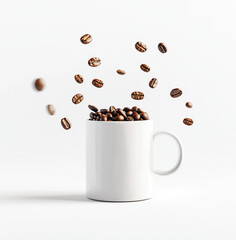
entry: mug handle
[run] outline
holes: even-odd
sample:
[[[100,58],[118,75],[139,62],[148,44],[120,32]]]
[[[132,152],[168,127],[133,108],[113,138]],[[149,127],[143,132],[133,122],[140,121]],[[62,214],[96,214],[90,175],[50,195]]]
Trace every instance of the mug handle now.
[[[163,171],[159,170],[155,170],[153,167],[153,172],[159,175],[168,175],[175,172],[179,167],[182,161],[183,153],[182,145],[179,139],[173,134],[168,132],[162,131],[160,132],[156,132],[153,136],[153,141],[158,135],[162,135],[165,134],[173,138],[178,146],[179,148],[179,153],[177,161],[173,168],[172,168],[169,170]]]

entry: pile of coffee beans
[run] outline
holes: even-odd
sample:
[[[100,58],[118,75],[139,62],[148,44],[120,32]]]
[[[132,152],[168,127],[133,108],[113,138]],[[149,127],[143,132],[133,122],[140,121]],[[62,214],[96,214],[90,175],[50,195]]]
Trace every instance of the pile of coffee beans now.
[[[122,109],[123,108],[117,108],[113,106],[110,106],[109,109],[100,109],[100,112],[98,108],[92,105],[88,105],[88,108],[93,112],[90,112],[89,117],[90,117],[89,120],[94,121],[132,121],[145,120],[149,120],[149,116],[147,112],[145,112],[136,106],[132,107],[133,108],[126,107]]]

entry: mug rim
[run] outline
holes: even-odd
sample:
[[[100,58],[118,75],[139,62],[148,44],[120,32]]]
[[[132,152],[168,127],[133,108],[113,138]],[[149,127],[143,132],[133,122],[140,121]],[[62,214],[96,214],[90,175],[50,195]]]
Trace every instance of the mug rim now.
[[[100,124],[100,123],[105,124],[103,123],[114,124],[123,124],[128,123],[126,124],[130,123],[129,124],[131,123],[133,124],[135,123],[142,124],[146,122],[149,123],[149,122],[153,122],[153,121],[152,119],[140,121],[141,120],[133,121],[94,121],[87,119],[86,118],[86,122],[91,122],[95,123],[96,122]]]

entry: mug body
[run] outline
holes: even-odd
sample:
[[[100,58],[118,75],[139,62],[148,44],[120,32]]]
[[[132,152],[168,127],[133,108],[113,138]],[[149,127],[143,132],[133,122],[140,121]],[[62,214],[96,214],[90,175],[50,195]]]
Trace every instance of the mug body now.
[[[105,201],[134,201],[143,200],[151,198],[152,194],[151,169],[153,137],[153,120],[116,122],[112,121],[95,121],[87,120],[86,125],[86,187],[87,197],[91,199]]]

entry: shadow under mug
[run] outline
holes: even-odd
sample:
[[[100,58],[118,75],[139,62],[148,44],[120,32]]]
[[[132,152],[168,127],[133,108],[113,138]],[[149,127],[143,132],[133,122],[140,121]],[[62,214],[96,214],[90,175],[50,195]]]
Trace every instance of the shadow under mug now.
[[[86,120],[86,194],[88,198],[103,201],[136,201],[148,199],[152,197],[152,183],[151,176],[152,172],[161,175],[167,175],[176,171],[180,166],[182,159],[182,147],[178,138],[173,134],[166,132],[158,132],[153,135],[153,121],[150,120],[130,122],[104,121],[96,121]],[[179,148],[179,154],[175,166],[171,169],[167,171],[153,170],[153,140],[160,134],[167,134],[174,139]]]

